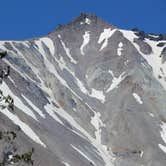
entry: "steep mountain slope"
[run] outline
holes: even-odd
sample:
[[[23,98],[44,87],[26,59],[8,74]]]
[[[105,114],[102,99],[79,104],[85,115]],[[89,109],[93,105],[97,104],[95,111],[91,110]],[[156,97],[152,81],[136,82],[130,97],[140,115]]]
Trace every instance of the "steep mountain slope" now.
[[[43,37],[24,41],[0,41],[0,51],[7,51],[7,55],[1,64],[1,68],[6,65],[10,65],[11,69],[10,76],[0,85],[0,89],[14,98],[14,111],[6,109],[1,109],[0,114],[0,128],[12,130],[16,131],[19,136],[19,139],[15,146],[20,148],[20,152],[24,148],[35,147],[34,161],[34,165],[49,166],[136,166],[166,166],[166,65],[165,61],[166,57],[166,35],[159,35],[145,34],[136,30],[132,31],[122,30],[111,25],[91,14],[83,14],[67,25],[61,26],[54,31]]]

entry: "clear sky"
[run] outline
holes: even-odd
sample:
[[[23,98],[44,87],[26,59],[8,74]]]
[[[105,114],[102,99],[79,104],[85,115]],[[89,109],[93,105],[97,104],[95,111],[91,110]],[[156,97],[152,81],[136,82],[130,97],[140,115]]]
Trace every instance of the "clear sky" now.
[[[0,0],[0,40],[7,40],[12,39],[18,40],[41,36],[46,34],[51,31],[53,31],[58,24],[63,24],[67,23],[80,14],[80,12],[93,13],[114,25],[118,27],[126,29],[130,29],[136,27],[143,30],[147,32],[158,33],[166,33],[166,0]]]

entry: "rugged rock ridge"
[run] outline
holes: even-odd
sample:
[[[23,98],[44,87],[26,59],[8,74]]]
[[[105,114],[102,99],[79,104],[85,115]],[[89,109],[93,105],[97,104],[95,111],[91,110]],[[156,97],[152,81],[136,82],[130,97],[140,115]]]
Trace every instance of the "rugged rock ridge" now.
[[[63,24],[59,24],[55,30],[49,33],[55,33],[56,31],[68,28],[72,28],[70,27],[74,28],[71,30],[79,30],[81,27],[81,29],[85,27],[91,26],[91,27],[95,28],[95,24],[97,29],[98,28],[97,24],[98,25],[102,26],[100,25],[110,26],[108,27],[112,26],[112,27],[114,26],[100,18],[95,15],[91,13],[88,14],[82,13],[81,12],[80,16],[79,16],[75,18],[70,22],[67,24],[61,25]]]
[[[16,131],[20,135],[18,144],[24,147],[35,147],[34,165],[48,166],[59,166],[63,165],[70,166],[109,166],[113,165],[120,166],[165,166],[166,162],[166,90],[166,69],[165,58],[166,40],[164,35],[145,34],[137,30],[131,31],[123,30],[109,24],[92,14],[83,14],[70,23],[64,26],[60,26],[57,30],[43,37],[25,41],[0,41],[0,51],[7,51],[7,55],[3,63],[11,66],[11,74],[0,87],[6,94],[10,94],[14,99],[15,108],[13,112],[6,109],[1,110],[0,115],[0,125],[3,128],[15,128],[14,124],[20,127],[21,131]]]

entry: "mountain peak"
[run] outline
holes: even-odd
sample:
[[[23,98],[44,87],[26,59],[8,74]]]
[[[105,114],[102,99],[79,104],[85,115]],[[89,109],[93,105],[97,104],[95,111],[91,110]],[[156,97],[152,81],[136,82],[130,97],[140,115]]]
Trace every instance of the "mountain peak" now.
[[[100,27],[102,26],[107,27],[111,27],[115,28],[116,27],[112,25],[107,22],[99,17],[92,13],[80,13],[80,15],[75,18],[70,22],[66,24],[62,25],[63,24],[59,24],[56,29],[52,32],[50,33],[54,33],[55,31],[62,30],[65,28],[79,29],[85,27],[90,27],[94,28],[94,26],[96,27]]]
[[[80,15],[78,17],[73,20],[73,22],[78,22],[78,21],[80,22],[83,21],[81,22],[85,21],[86,22],[88,20],[92,21],[96,21],[98,18],[95,14],[91,13],[80,13]],[[87,22],[87,24],[88,24],[88,23]]]

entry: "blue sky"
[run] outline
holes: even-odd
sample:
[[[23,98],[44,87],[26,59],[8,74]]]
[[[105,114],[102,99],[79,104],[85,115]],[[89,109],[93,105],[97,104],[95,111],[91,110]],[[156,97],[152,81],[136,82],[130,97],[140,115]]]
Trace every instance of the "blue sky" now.
[[[166,33],[166,0],[1,0],[0,17],[0,40],[10,40],[8,39],[18,40],[41,36],[46,34],[51,31],[54,30],[57,25],[67,23],[77,16],[82,12],[89,13],[89,12],[93,13],[109,22],[118,27],[126,29],[130,29],[136,27],[143,30],[147,32],[158,33]]]

